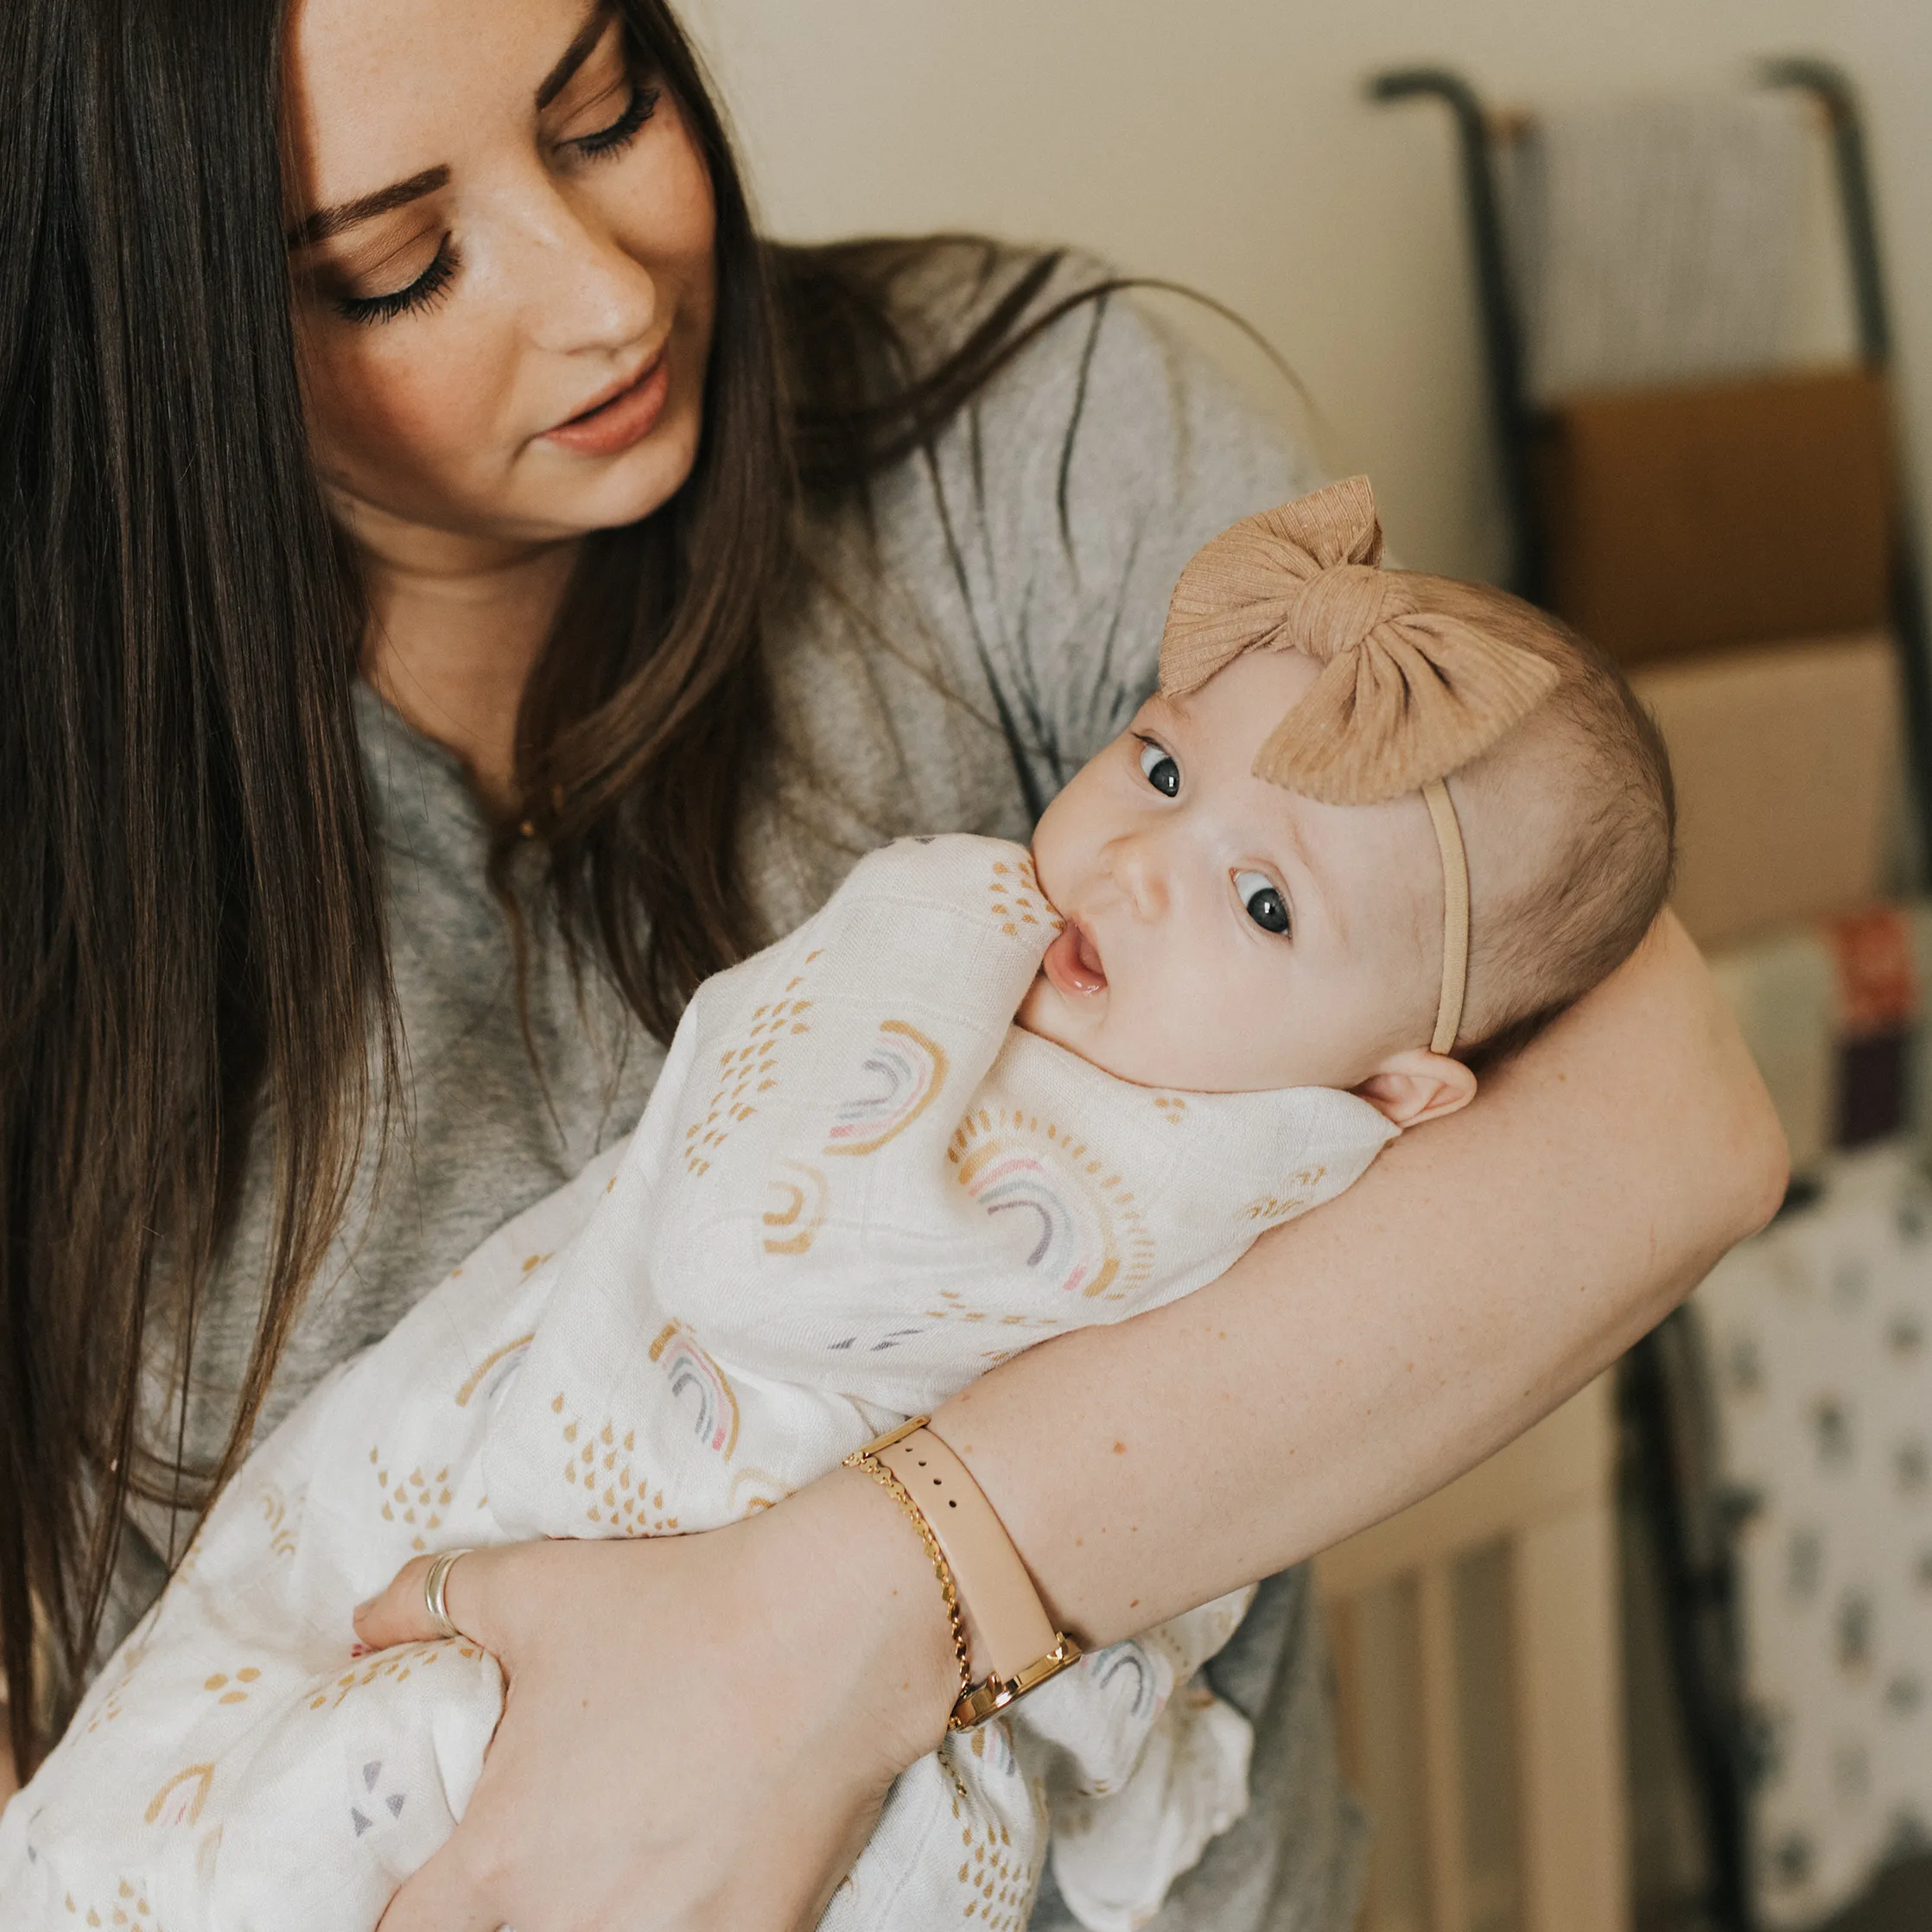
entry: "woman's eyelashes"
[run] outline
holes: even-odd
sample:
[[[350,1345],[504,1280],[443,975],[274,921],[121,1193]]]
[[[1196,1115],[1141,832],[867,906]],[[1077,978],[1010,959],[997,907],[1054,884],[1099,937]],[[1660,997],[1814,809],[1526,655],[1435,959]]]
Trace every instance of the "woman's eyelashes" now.
[[[419,276],[404,289],[369,297],[342,294],[334,297],[336,308],[348,321],[366,324],[382,323],[430,307],[446,292],[461,263],[450,236],[446,232],[441,238],[435,257]]]
[[[1245,868],[1232,874],[1235,891],[1248,918],[1264,931],[1287,936],[1293,925],[1287,894],[1264,873]]]
[[[1141,737],[1139,760],[1141,771],[1151,785],[1168,798],[1177,797],[1180,788],[1181,776],[1178,761],[1155,740]]]
[[[607,157],[626,149],[652,116],[661,97],[661,88],[633,79],[628,105],[617,118],[603,129],[573,139],[565,144],[582,156],[594,160]]]
[[[441,238],[435,256],[416,279],[402,289],[373,296],[339,295],[334,300],[338,311],[348,321],[366,324],[384,323],[429,308],[447,291],[461,262],[450,235],[446,232]],[[616,119],[604,127],[560,144],[587,161],[609,159],[629,147],[654,113],[661,97],[661,88],[632,79],[628,104]]]

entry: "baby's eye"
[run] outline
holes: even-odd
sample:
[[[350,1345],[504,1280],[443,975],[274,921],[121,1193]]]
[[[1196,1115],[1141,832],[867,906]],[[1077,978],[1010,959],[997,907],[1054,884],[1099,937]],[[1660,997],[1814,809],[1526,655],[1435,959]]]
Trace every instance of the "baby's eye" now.
[[[1291,918],[1285,895],[1263,873],[1243,869],[1234,875],[1235,888],[1249,918],[1261,928],[1271,933],[1286,934],[1290,931]]]
[[[1140,756],[1141,769],[1151,785],[1170,798],[1177,796],[1180,786],[1180,772],[1177,762],[1161,746],[1152,740],[1143,739]]]

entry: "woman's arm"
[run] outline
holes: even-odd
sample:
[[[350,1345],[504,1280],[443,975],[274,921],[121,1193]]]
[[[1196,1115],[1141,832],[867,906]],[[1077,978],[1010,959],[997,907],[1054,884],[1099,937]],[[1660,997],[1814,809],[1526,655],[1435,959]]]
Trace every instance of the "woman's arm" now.
[[[936,1420],[986,1487],[1060,1621],[1089,1643],[1108,1642],[1321,1548],[1445,1483],[1557,1405],[1659,1319],[1733,1242],[1770,1217],[1784,1185],[1783,1145],[1764,1090],[1693,947],[1668,918],[1634,960],[1495,1080],[1471,1109],[1395,1145],[1355,1188],[1305,1223],[1268,1236],[1230,1274],[1164,1311],[1049,1343],[992,1372]],[[562,1543],[478,1554],[452,1573],[451,1613],[503,1659],[511,1689],[505,1719],[461,1829],[391,1908],[384,1932],[654,1927],[773,1932],[811,1922],[898,1769],[938,1738],[950,1695],[948,1627],[922,1549],[889,1498],[860,1475],[841,1470],[760,1517],[708,1536],[635,1543]],[[423,1635],[416,1565],[359,1622],[375,1643]]]
[[[1669,916],[1627,967],[1489,1081],[1468,1110],[1392,1145],[1355,1186],[1306,1220],[1267,1235],[1227,1275],[1193,1295],[1126,1324],[1073,1332],[1015,1359],[946,1405],[935,1426],[974,1468],[1064,1624],[1090,1642],[1107,1642],[1320,1550],[1443,1485],[1559,1405],[1662,1318],[1732,1245],[1776,1211],[1787,1178],[1783,1138],[1759,1078],[1700,959]]]

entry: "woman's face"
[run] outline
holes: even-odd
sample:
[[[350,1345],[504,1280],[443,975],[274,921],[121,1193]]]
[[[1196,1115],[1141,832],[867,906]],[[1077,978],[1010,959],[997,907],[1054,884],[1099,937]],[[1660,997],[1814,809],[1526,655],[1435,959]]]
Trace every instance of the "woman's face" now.
[[[429,533],[498,544],[551,541],[636,520],[660,506],[689,476],[697,448],[715,302],[714,210],[709,176],[677,104],[627,43],[620,19],[601,0],[299,0],[292,14],[288,108],[297,156],[290,232],[297,334],[316,458],[349,529],[379,552]]]

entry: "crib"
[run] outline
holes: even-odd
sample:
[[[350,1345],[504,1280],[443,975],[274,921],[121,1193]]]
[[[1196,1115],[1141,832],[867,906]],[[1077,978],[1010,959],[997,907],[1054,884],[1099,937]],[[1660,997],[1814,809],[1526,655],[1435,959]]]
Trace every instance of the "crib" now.
[[[1752,1301],[1808,1255],[1856,1250],[1876,1279],[1932,1282],[1932,1261],[1891,1257],[1920,1240],[1916,1145],[1932,1082],[1921,988],[1932,988],[1932,917],[1921,897],[1932,845],[1932,677],[1923,592],[1890,423],[1891,337],[1859,111],[1846,77],[1816,60],[1778,59],[1753,78],[1807,104],[1835,195],[1852,348],[1837,367],[1762,368],[1595,389],[1533,380],[1509,224],[1511,171],[1533,116],[1492,111],[1462,76],[1435,67],[1378,76],[1370,98],[1446,106],[1456,132],[1514,589],[1569,618],[1620,658],[1662,728],[1681,778],[1680,914],[1707,951],[1780,1109],[1799,1176],[1784,1219],[1625,1363],[1509,1449],[1430,1500],[1326,1554],[1317,1568],[1334,1632],[1344,1759],[1378,1827],[1362,1924],[1367,1932],[1603,1932],[1633,1922],[1628,1657],[1650,1658],[1644,1697],[1666,1707],[1698,1869],[1673,1922],[1732,1931],[1818,1925],[1875,1872],[1913,1856],[1932,1875],[1932,1802],[1815,1840],[1777,1809],[1785,1760],[1812,1781],[1812,1815],[1857,1799],[1803,1698],[1781,1700],[1767,1645],[1821,1672],[1826,1644],[1778,1621],[1763,1522],[1790,1538],[1779,1472],[1745,1427]],[[1880,1630],[1868,1674],[1873,1762],[1932,1700],[1884,1651]],[[1932,1602],[1932,1435],[1898,1449],[1895,1487],[1924,1470],[1925,1558],[1893,1591],[1898,1620]],[[1759,593],[1809,543],[1820,562],[1767,602]],[[1861,1212],[1871,1232],[1808,1231],[1805,1217]],[[1846,1679],[1866,1667],[1846,1624],[1831,1663]],[[1889,1806],[1918,1795],[1911,1774],[1872,1777]],[[1640,1525],[1645,1575],[1619,1566],[1633,1523]],[[1634,1605],[1649,1647],[1627,1648],[1619,1619]],[[1675,515],[1655,515],[1658,473]]]
[[[1616,1433],[1611,1382],[1600,1378],[1519,1439],[1433,1497],[1323,1554],[1315,1569],[1336,1657],[1338,1722],[1344,1773],[1370,1810],[1377,1833],[1361,1924],[1364,1932],[1621,1932],[1628,1922],[1615,1513]]]

